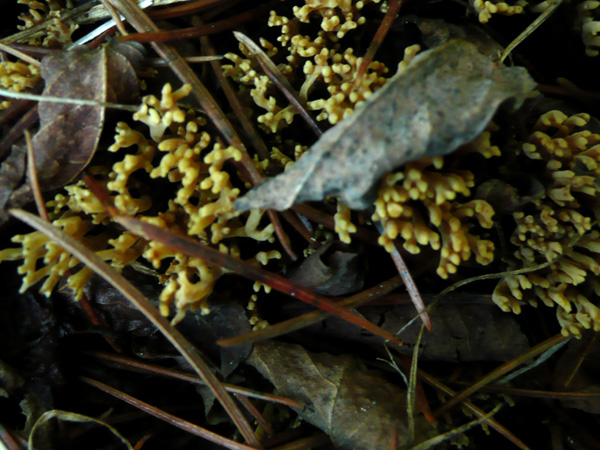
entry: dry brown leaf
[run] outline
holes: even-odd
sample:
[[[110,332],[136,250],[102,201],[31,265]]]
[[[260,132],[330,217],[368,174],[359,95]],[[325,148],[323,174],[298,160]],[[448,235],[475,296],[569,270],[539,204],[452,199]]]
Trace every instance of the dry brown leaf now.
[[[256,344],[248,361],[253,366],[274,385],[279,394],[298,401],[307,406],[297,412],[302,418],[328,433],[333,443],[341,449],[372,450],[396,448],[408,442],[406,407],[406,391],[390,383],[378,372],[362,370],[354,359],[349,356],[336,356],[325,353],[310,353],[300,346],[272,341]]]
[[[319,294],[331,296],[339,296],[360,290],[364,284],[365,271],[364,262],[359,254],[351,246],[338,241],[333,241],[319,248],[288,273],[288,278],[292,281],[310,289]]]
[[[330,129],[287,171],[256,187],[234,204],[237,210],[246,210],[258,208],[285,210],[295,203],[322,200],[329,196],[335,196],[353,209],[364,209],[372,203],[375,184],[383,174],[415,159],[445,155],[473,139],[484,130],[501,102],[512,98],[518,106],[536,85],[524,68],[500,66],[479,53],[476,46],[465,41],[456,40],[416,56],[405,70],[391,78],[385,86],[375,93],[349,117]]]
[[[432,331],[424,333],[420,345],[419,360],[458,362],[481,361],[509,361],[530,348],[528,340],[513,316],[506,314],[480,296],[463,294],[460,298],[446,298],[431,313]],[[392,333],[404,330],[398,335],[403,341],[404,345],[395,351],[410,356],[416,343],[422,324],[418,319],[405,329],[403,328],[417,315],[413,305],[405,304],[384,306],[363,306],[358,311],[366,318]],[[348,345],[372,346],[374,352],[380,351],[380,347],[370,334],[352,328],[336,318],[330,317],[321,324],[309,327],[302,330],[305,335],[309,333],[315,338],[321,340],[341,339]],[[294,316],[298,314],[293,308],[285,313]],[[393,300],[394,296],[390,295],[388,300]]]
[[[136,96],[139,90],[136,68],[140,65],[143,56],[140,51],[129,45],[106,45],[94,50],[82,49],[77,48],[73,51],[43,58],[41,72],[46,84],[42,95],[69,98],[91,100],[102,102],[127,102]],[[33,139],[37,170],[42,188],[48,190],[61,187],[77,176],[89,162],[94,154],[102,131],[105,115],[105,108],[101,107],[47,102],[41,102],[38,107],[40,122],[40,128]]]

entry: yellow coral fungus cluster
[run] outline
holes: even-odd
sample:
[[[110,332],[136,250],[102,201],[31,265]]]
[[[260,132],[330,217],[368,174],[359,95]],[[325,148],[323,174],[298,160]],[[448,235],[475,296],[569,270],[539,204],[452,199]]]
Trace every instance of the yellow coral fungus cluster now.
[[[478,16],[480,23],[487,23],[493,14],[507,15],[508,16],[523,13],[523,7],[528,4],[523,0],[518,0],[515,2],[508,3],[503,1],[495,0],[470,0]]]
[[[32,38],[27,42],[32,45],[48,47],[63,48],[72,43],[71,35],[79,26],[72,22],[65,24],[61,19],[61,11],[63,10],[61,4],[55,0],[48,0],[44,1],[34,0],[18,0],[18,3],[27,5],[29,9],[28,13],[24,13],[19,16],[19,20],[23,21],[25,25],[19,25],[18,28],[22,30],[30,29],[46,21],[50,21],[43,33],[44,35],[43,39],[36,37]],[[41,33],[36,34],[38,37]]]
[[[239,256],[237,246],[230,238],[239,237],[265,242],[273,242],[273,225],[261,226],[262,212],[241,213],[233,210],[233,203],[240,191],[231,184],[230,175],[224,166],[227,161],[241,159],[240,150],[214,143],[210,135],[202,129],[204,121],[177,106],[177,101],[189,93],[188,85],[174,92],[168,84],[163,90],[161,100],[149,95],[134,117],[149,127],[152,139],[147,139],[142,132],[133,129],[125,123],[118,123],[114,144],[108,149],[118,158],[111,166],[92,166],[89,171],[111,192],[111,199],[121,212],[177,233],[196,237],[206,244],[215,244],[221,252]],[[47,204],[55,224],[85,244],[114,266],[120,268],[140,258],[158,269],[164,287],[159,297],[162,314],[168,315],[171,304],[175,306],[175,320],[181,319],[188,308],[202,308],[203,312],[208,312],[206,301],[219,277],[225,273],[222,268],[209,265],[202,260],[174,252],[158,242],[147,242],[134,237],[126,232],[112,239],[111,218],[97,199],[81,181],[65,187],[64,191]],[[24,259],[20,270],[24,275],[23,290],[47,276],[42,291],[48,295],[67,268],[75,268],[78,261],[36,232],[13,239],[23,247],[0,252],[0,259]],[[80,296],[84,285],[91,273],[84,269],[68,278],[69,285],[76,289],[76,295]],[[262,252],[251,261],[264,264],[281,255],[274,251]],[[41,270],[38,260],[43,261]]]
[[[364,7],[366,3],[379,3],[381,0],[352,1],[354,0],[306,0],[306,4],[301,7],[296,6],[293,8],[294,16],[302,22],[308,23],[315,13],[321,17],[321,28],[326,32],[334,32],[337,38],[342,38],[349,31],[364,23],[366,19],[360,15],[360,10]]]
[[[0,84],[2,87],[15,92],[20,92],[34,87],[41,79],[38,66],[24,64],[20,62],[13,62],[5,61],[0,63]],[[0,102],[0,109],[5,109],[10,105],[10,101],[5,101]]]
[[[445,278],[454,273],[461,262],[466,261],[474,254],[478,263],[487,264],[493,260],[494,244],[490,241],[481,239],[469,232],[474,217],[483,228],[491,228],[494,210],[486,201],[477,199],[462,203],[455,201],[458,195],[469,198],[474,182],[472,173],[468,171],[447,170],[441,171],[445,160],[441,158],[425,158],[409,163],[401,170],[385,177],[380,188],[378,197],[374,204],[375,210],[372,219],[381,223],[383,230],[378,242],[389,251],[393,251],[395,239],[400,238],[403,242],[403,247],[409,252],[415,254],[420,252],[422,246],[429,246],[434,250],[441,250],[437,272],[440,277]]]
[[[600,36],[598,35],[600,32],[600,2],[595,0],[585,0],[578,3],[576,7],[579,25],[581,28],[582,39],[586,49],[586,54],[589,56],[597,56],[600,52]]]
[[[378,1],[333,0],[323,1],[307,0],[305,6],[293,8],[294,17],[290,18],[271,12],[268,23],[269,27],[281,27],[281,34],[276,38],[282,47],[277,47],[264,39],[259,40],[269,56],[285,53],[285,62],[278,66],[279,70],[297,85],[301,98],[306,101],[310,110],[318,111],[317,120],[328,120],[332,125],[346,117],[371,94],[385,83],[388,70],[383,63],[372,61],[361,80],[355,79],[363,57],[357,57],[352,48],[345,48],[338,42],[341,37],[364,22],[359,11],[368,3],[378,3]],[[265,130],[275,133],[292,123],[297,113],[290,105],[279,105],[275,95],[275,88],[267,76],[260,73],[245,47],[240,46],[244,57],[231,53],[225,55],[234,65],[224,65],[225,74],[241,84],[250,87],[250,95],[254,103],[266,112],[258,116],[257,120]],[[314,18],[321,21],[321,28],[316,37],[302,34],[304,24]],[[326,89],[326,94],[318,98],[311,98],[311,94],[317,87],[319,91]]]
[[[600,202],[598,188],[600,172],[600,136],[584,129],[591,118],[586,114],[579,114],[569,117],[558,111],[550,111],[540,117],[527,143],[522,145],[522,153],[525,158],[534,162],[534,169],[544,184],[545,194],[530,203],[527,210],[514,212],[514,219],[517,225],[510,242],[517,247],[514,256],[521,267],[529,267],[548,262],[553,262],[549,267],[527,274],[505,277],[497,286],[493,295],[494,301],[504,310],[519,313],[524,302],[534,305],[540,300],[547,306],[556,306],[558,319],[562,327],[563,334],[580,335],[582,329],[592,328],[600,332],[600,310],[594,300],[600,293],[600,265],[597,261],[600,254],[600,229],[597,222],[600,217]]]

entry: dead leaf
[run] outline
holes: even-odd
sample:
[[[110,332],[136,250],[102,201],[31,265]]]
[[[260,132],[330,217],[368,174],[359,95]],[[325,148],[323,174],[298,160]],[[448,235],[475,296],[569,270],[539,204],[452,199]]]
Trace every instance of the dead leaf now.
[[[484,28],[468,22],[459,24],[449,22],[443,19],[437,18],[428,18],[415,15],[405,15],[401,18],[403,24],[414,24],[420,32],[423,43],[429,48],[433,48],[445,44],[451,40],[460,39],[468,41],[476,45],[480,53],[489,57],[496,57],[501,54],[504,48],[489,35]]]
[[[297,400],[306,405],[304,409],[296,411],[302,418],[328,433],[333,443],[339,448],[356,450],[363,449],[370,450],[395,448],[408,442],[406,407],[406,394],[404,390],[388,382],[378,372],[362,370],[354,359],[349,356],[336,356],[325,353],[311,353],[299,346],[272,341],[256,344],[248,362],[273,384],[280,395]]]
[[[41,73],[46,85],[42,95],[69,98],[125,103],[135,97],[139,90],[136,68],[141,64],[142,53],[130,45],[121,44],[117,45],[106,45],[94,50],[79,48],[67,53],[50,56],[43,59]],[[33,138],[37,170],[43,190],[49,190],[61,187],[76,177],[88,164],[95,152],[101,134],[105,116],[105,108],[101,107],[45,102],[40,102],[38,108],[40,120],[40,128]]]
[[[481,361],[508,361],[530,348],[528,340],[513,316],[505,314],[490,302],[485,302],[482,296],[463,294],[459,298],[449,297],[444,299],[431,314],[432,324],[432,331],[424,333],[420,345],[419,360],[458,362]],[[361,330],[355,330],[335,318],[331,317],[320,324],[302,329],[305,336],[309,333],[318,340],[342,339],[347,345],[358,345],[370,347],[376,352],[380,350],[380,346],[371,335]],[[392,333],[396,333],[415,317],[416,313],[413,305],[407,303],[384,306],[363,306],[358,311],[366,318]],[[395,350],[407,356],[411,355],[422,325],[421,321],[415,321],[399,335],[405,345]],[[284,314],[295,316],[299,314],[298,310],[290,309]],[[390,294],[387,298],[392,302],[395,296]],[[426,303],[432,297],[425,296]]]
[[[236,369],[241,362],[245,361],[251,350],[250,344],[226,348],[216,344],[216,340],[232,337],[244,332],[250,332],[251,328],[245,307],[235,296],[218,296],[214,293],[209,299],[210,314],[200,313],[187,314],[178,326],[192,342],[202,349],[204,353],[220,361],[221,375],[226,378]]]
[[[352,209],[364,209],[370,205],[375,184],[382,175],[410,161],[427,156],[432,157],[448,154],[464,143],[469,142],[482,132],[501,103],[512,98],[520,105],[528,92],[535,88],[535,83],[524,68],[499,66],[479,53],[476,46],[465,41],[456,40],[416,56],[407,69],[391,78],[385,86],[375,93],[349,117],[330,129],[286,172],[256,187],[234,204],[237,210],[246,210],[258,208],[284,210],[296,203],[322,200],[329,196],[336,196]]]
[[[288,279],[322,295],[339,296],[360,290],[364,284],[365,268],[360,256],[352,247],[339,241],[335,241],[321,247],[314,252],[298,266],[288,272]]]

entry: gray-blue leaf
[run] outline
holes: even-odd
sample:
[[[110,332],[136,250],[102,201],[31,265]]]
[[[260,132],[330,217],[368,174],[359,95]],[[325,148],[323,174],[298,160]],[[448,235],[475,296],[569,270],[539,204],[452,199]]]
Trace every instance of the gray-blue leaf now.
[[[512,98],[517,108],[536,84],[524,68],[499,65],[479,53],[475,45],[465,41],[456,40],[416,56],[406,70],[394,76],[349,117],[327,131],[288,171],[264,182],[236,201],[236,210],[263,209],[285,210],[296,203],[322,200],[329,196],[335,196],[353,209],[364,209],[372,203],[374,190],[380,177],[406,163],[420,158],[446,155],[472,139],[484,130],[501,103]]]

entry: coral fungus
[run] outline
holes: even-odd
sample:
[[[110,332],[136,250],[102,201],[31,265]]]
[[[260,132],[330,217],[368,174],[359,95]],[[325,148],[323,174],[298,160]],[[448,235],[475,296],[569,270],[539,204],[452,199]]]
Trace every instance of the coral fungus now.
[[[471,195],[470,188],[474,186],[473,174],[468,171],[441,171],[445,160],[441,158],[424,158],[408,164],[401,170],[385,177],[380,188],[372,219],[381,222],[384,231],[378,242],[390,252],[393,248],[393,243],[396,238],[402,238],[404,248],[409,252],[415,254],[420,252],[422,246],[429,246],[434,250],[442,250],[437,272],[443,279],[454,273],[461,262],[467,261],[473,253],[478,263],[487,264],[493,260],[494,244],[490,241],[484,240],[469,232],[471,225],[471,218],[475,218],[481,227],[490,228],[492,224],[493,209],[486,201],[477,199],[462,203],[456,201],[458,194],[467,197]]]
[[[389,71],[385,65],[376,61],[370,63],[367,73],[359,80],[355,79],[363,57],[355,57],[353,48],[345,48],[338,42],[340,37],[364,22],[364,18],[360,18],[359,11],[365,4],[379,2],[355,2],[347,0],[333,0],[325,2],[308,1],[304,7],[294,7],[294,19],[271,13],[268,23],[270,27],[281,27],[281,34],[277,39],[283,48],[278,48],[261,38],[261,43],[270,56],[285,52],[285,63],[279,65],[279,70],[290,79],[299,78],[304,79],[299,89],[301,98],[307,101],[309,109],[319,112],[316,120],[328,120],[330,124],[335,124],[352,113],[354,109],[372,93],[384,84],[387,79],[383,76]],[[255,104],[266,112],[256,119],[267,130],[274,133],[292,123],[297,112],[290,106],[279,106],[274,95],[274,87],[267,77],[258,73],[243,44],[240,48],[246,59],[231,52],[225,56],[235,64],[224,66],[225,73],[242,85],[252,86],[250,94]],[[323,26],[317,37],[301,34],[302,24],[316,16],[321,17]],[[326,87],[327,94],[319,98],[310,98],[313,91],[319,91]]]
[[[580,335],[582,329],[592,328],[596,331],[600,331],[600,309],[592,301],[600,292],[600,264],[596,261],[600,252],[600,230],[598,226],[600,211],[597,180],[600,173],[600,136],[584,129],[591,118],[586,114],[579,114],[569,117],[558,111],[550,111],[540,117],[528,141],[522,145],[522,156],[533,164],[532,173],[539,173],[546,192],[512,215],[517,226],[510,240],[517,249],[513,254],[520,267],[531,267],[541,263],[552,262],[550,266],[532,273],[505,277],[497,286],[492,299],[505,311],[520,312],[523,301],[535,306],[540,299],[546,306],[557,306],[557,316],[564,334]]]
[[[518,0],[518,1],[509,3],[496,0],[491,1],[489,0],[470,0],[478,16],[480,23],[487,23],[494,13],[508,16],[523,13],[523,7],[528,3],[523,0]]]
[[[19,29],[24,30],[32,28],[39,25],[44,22],[48,21],[46,28],[35,33],[33,38],[29,39],[29,44],[34,45],[41,45],[45,47],[58,47],[62,48],[72,43],[71,36],[79,26],[71,22],[64,23],[61,19],[61,7],[60,3],[54,0],[41,1],[37,0],[18,0],[18,3],[25,4],[29,7],[28,13],[24,13],[19,16],[19,20],[23,21],[24,25],[17,26]]]
[[[586,49],[586,54],[589,56],[597,56],[600,52],[600,36],[597,35],[600,31],[600,2],[593,0],[585,0],[578,3],[576,7],[578,20],[581,31],[582,39]]]
[[[210,135],[201,129],[205,122],[179,107],[176,102],[190,92],[187,86],[173,92],[167,84],[160,100],[152,96],[147,97],[135,117],[150,128],[151,140],[125,123],[118,123],[114,144],[108,149],[118,157],[112,166],[94,166],[89,169],[109,190],[115,206],[124,214],[133,216],[175,232],[197,237],[207,243],[216,244],[222,252],[239,255],[237,246],[230,238],[245,237],[264,242],[272,241],[273,228],[271,224],[261,228],[261,212],[241,213],[233,210],[233,203],[239,192],[232,184],[224,165],[229,160],[240,160],[240,151],[232,147],[225,148],[217,143],[213,144]],[[219,277],[225,273],[223,269],[209,265],[198,258],[191,258],[172,251],[158,242],[145,242],[127,232],[115,236],[116,231],[111,227],[111,218],[97,199],[81,181],[67,186],[48,205],[54,224],[81,241],[119,270],[141,257],[155,267],[164,286],[160,298],[161,312],[166,315],[171,304],[175,305],[176,320],[180,319],[188,308],[202,308],[207,311],[206,301]],[[75,268],[79,262],[54,243],[35,232],[12,239],[21,244],[21,248],[0,251],[0,259],[24,259],[19,271],[24,274],[23,290],[46,277],[42,292],[48,295],[68,268]],[[68,283],[79,297],[92,272],[85,268],[68,278]],[[279,257],[277,252],[262,252],[257,261],[266,264],[270,259]],[[144,176],[150,179],[150,183],[141,181]],[[38,260],[43,262],[41,269]]]
[[[4,88],[17,92],[20,92],[34,87],[41,79],[39,71],[39,68],[33,65],[27,65],[20,62],[13,62],[5,61],[0,63],[0,85]],[[10,104],[10,102],[5,100],[0,103],[0,109],[7,108]]]

